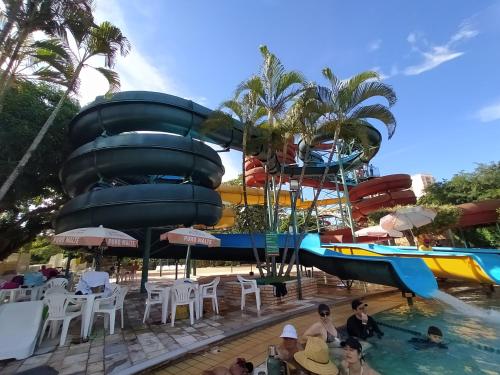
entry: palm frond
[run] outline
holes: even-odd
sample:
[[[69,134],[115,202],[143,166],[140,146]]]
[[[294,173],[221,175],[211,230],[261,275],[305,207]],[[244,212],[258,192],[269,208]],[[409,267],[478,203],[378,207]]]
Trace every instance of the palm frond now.
[[[109,22],[105,21],[98,26],[92,28],[90,34],[87,44],[88,48],[88,56],[104,55],[105,59],[105,66],[111,68],[114,66],[117,55],[119,52],[122,56],[126,56],[130,50],[131,46],[129,41],[122,33],[120,29]]]
[[[369,105],[360,107],[356,109],[350,114],[349,118],[356,120],[366,120],[370,118],[378,120],[382,122],[387,127],[388,133],[388,139],[392,138],[396,128],[396,120],[394,116],[390,110],[386,106],[379,104]]]
[[[101,67],[94,67],[95,70],[99,72],[105,77],[109,84],[109,87],[107,95],[114,93],[118,91],[120,87],[120,81],[118,73],[110,69],[108,69]]]
[[[397,101],[397,97],[395,92],[391,86],[381,82],[374,81],[370,82],[366,82],[358,86],[355,91],[351,95],[348,101],[347,108],[350,110],[361,104],[364,101],[371,98],[379,96],[385,98],[390,106],[394,105]]]

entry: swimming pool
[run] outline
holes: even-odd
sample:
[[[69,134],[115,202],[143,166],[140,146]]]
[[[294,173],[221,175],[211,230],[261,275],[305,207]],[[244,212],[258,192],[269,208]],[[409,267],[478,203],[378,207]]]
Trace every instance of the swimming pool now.
[[[385,375],[398,374],[437,374],[441,375],[480,374],[500,374],[500,323],[487,321],[479,317],[465,316],[436,301],[417,301],[413,307],[405,306],[384,312],[375,315],[376,320],[387,324],[419,332],[426,334],[429,325],[439,326],[443,332],[444,338],[443,342],[448,343],[448,349],[438,349],[416,350],[407,341],[414,336],[412,334],[387,327],[381,327],[385,334],[381,340],[371,339],[373,346],[366,355],[366,359],[376,370]],[[492,298],[488,298],[483,291],[471,291],[457,296],[463,301],[487,309],[500,310],[500,294],[498,288]],[[480,349],[478,345],[485,345],[498,351],[493,352],[484,348]]]

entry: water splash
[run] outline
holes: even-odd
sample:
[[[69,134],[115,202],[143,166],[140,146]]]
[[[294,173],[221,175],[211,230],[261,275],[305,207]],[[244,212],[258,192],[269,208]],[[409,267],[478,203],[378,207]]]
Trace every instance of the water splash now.
[[[455,297],[440,290],[436,290],[433,294],[432,297],[437,300],[442,302],[454,308],[456,311],[465,316],[477,317],[489,322],[500,325],[500,311],[495,310],[491,309],[484,309],[475,305],[467,303]]]

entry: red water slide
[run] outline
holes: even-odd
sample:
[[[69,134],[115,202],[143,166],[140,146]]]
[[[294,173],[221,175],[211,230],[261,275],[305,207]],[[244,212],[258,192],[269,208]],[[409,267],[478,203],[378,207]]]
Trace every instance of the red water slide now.
[[[461,209],[461,215],[457,227],[461,228],[468,227],[485,225],[497,223],[498,219],[498,215],[497,211],[500,207],[500,199],[493,199],[463,204],[456,206]]]
[[[370,213],[382,208],[389,208],[397,205],[416,204],[416,198],[414,192],[410,189],[412,182],[410,175],[404,174],[394,174],[372,179],[362,183],[354,187],[349,191],[349,195],[352,206],[353,218],[358,221],[363,219]]]
[[[266,175],[263,162],[255,157],[247,157],[245,163],[245,173],[246,177],[245,179],[247,186],[254,187],[263,187],[266,180]],[[281,151],[276,153],[280,163],[289,164],[294,164],[296,160],[297,145],[293,144],[293,142],[289,142],[285,154]],[[316,188],[319,184],[319,179],[307,178],[303,178],[303,184],[304,186]],[[326,181],[324,185],[324,189],[334,189],[336,188],[334,183]],[[282,176],[282,182],[288,182],[288,176]],[[278,182],[276,175],[276,182]]]

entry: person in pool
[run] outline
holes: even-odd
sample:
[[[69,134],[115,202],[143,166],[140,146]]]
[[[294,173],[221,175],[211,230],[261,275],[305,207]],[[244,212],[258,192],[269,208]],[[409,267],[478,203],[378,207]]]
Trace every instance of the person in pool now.
[[[286,324],[283,329],[282,333],[279,338],[282,338],[282,342],[278,345],[277,349],[278,355],[280,359],[286,362],[294,363],[294,354],[304,348],[298,343],[298,337],[297,332],[294,326],[290,324]]]
[[[441,330],[437,327],[433,326],[429,326],[427,333],[427,338],[414,337],[408,341],[411,343],[416,350],[421,350],[425,349],[436,348],[447,349],[447,345],[442,342],[443,335]]]
[[[344,349],[344,358],[340,364],[340,374],[345,375],[380,375],[379,373],[371,368],[364,359],[362,350],[362,346],[360,342],[356,339],[352,337],[349,338],[341,343],[341,344]]]
[[[325,304],[320,304],[318,307],[319,320],[311,325],[304,333],[302,338],[304,342],[309,337],[319,337],[323,339],[329,346],[339,346],[340,342],[338,337],[338,333],[332,321],[331,312],[329,306]]]
[[[362,301],[358,299],[354,299],[351,304],[354,313],[347,321],[347,331],[349,335],[355,337],[359,339],[364,340],[376,334],[378,338],[381,338],[384,334],[380,329],[375,321],[372,317],[367,315],[366,310],[367,304]]]

